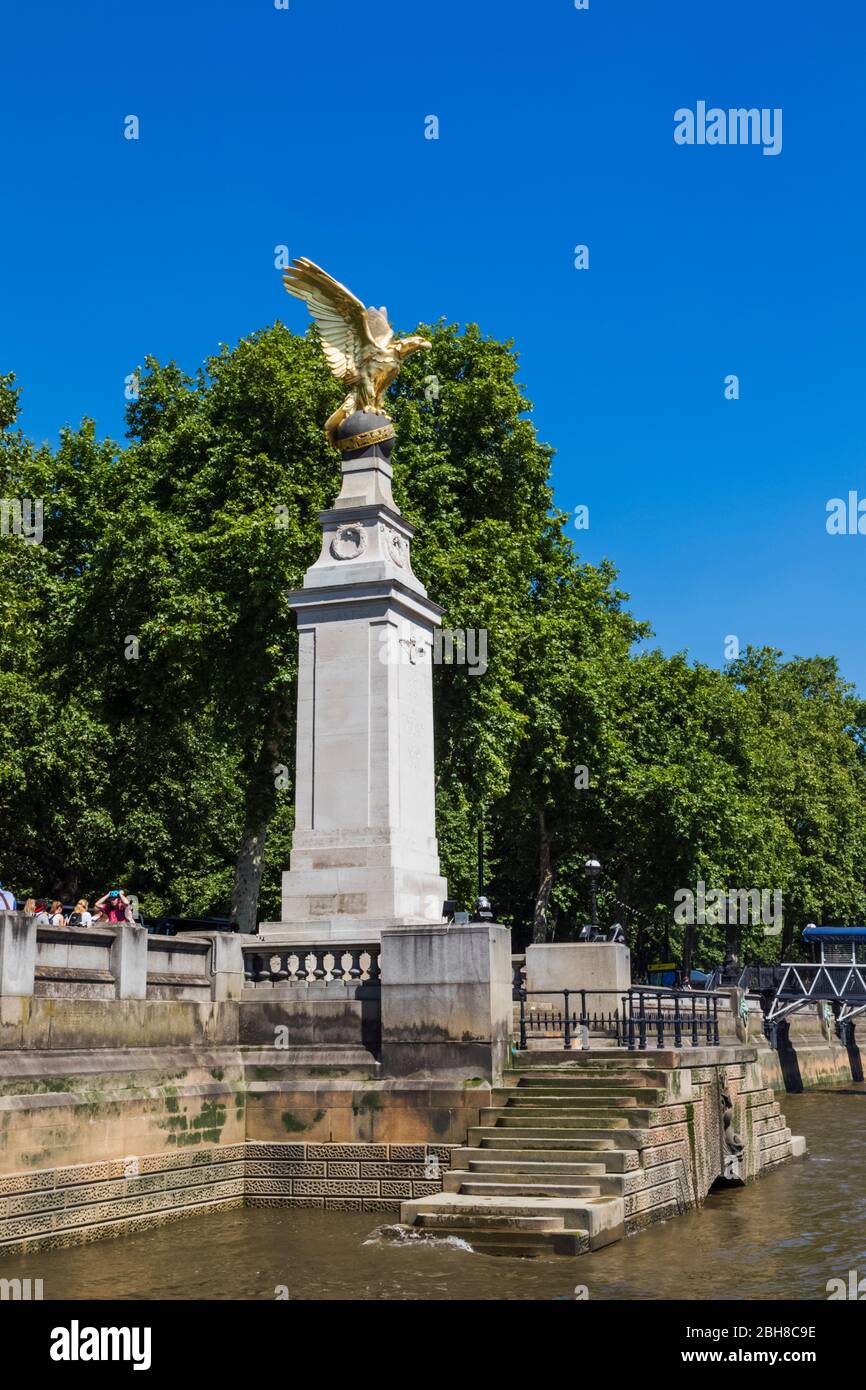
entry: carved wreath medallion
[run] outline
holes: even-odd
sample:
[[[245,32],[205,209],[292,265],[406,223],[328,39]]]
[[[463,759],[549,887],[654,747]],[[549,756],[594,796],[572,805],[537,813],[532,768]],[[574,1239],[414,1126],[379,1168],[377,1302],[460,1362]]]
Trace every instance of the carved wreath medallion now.
[[[402,568],[407,566],[409,555],[409,545],[407,540],[397,532],[387,527],[383,528],[385,545],[388,554],[395,565]]]
[[[337,530],[331,541],[330,550],[333,557],[338,560],[349,560],[357,558],[364,554],[367,548],[367,537],[365,529],[358,524],[353,523],[342,526]]]

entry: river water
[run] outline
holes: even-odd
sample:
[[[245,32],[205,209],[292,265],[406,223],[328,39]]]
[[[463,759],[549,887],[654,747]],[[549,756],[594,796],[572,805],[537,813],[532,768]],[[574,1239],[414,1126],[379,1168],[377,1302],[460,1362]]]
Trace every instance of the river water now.
[[[783,1097],[783,1108],[793,1132],[806,1135],[810,1154],[748,1186],[711,1193],[703,1208],[579,1259],[523,1260],[483,1256],[430,1239],[393,1240],[386,1215],[308,1210],[244,1209],[181,1220],[146,1233],[1,1261],[0,1276],[42,1278],[45,1299],[220,1299],[273,1300],[278,1293],[293,1300],[546,1300],[585,1297],[595,1300],[723,1299],[728,1298],[826,1300],[828,1279],[866,1276],[866,1087]]]

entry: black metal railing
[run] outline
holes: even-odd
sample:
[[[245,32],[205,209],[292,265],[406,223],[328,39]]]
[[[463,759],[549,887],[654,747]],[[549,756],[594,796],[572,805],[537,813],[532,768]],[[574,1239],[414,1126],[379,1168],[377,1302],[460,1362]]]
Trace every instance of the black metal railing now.
[[[607,1033],[617,1045],[632,1050],[646,1050],[653,1039],[657,1048],[719,1044],[718,1006],[721,995],[703,991],[636,988],[623,992],[606,990],[528,990],[521,984],[515,984],[514,999],[519,1005],[518,1048],[526,1051],[530,1038],[562,1038],[563,1050],[589,1049],[590,1032]],[[597,1002],[601,996],[608,996],[615,1005],[606,1011]],[[532,995],[544,997],[541,1007],[526,1006]],[[561,996],[562,1004],[551,1002]]]

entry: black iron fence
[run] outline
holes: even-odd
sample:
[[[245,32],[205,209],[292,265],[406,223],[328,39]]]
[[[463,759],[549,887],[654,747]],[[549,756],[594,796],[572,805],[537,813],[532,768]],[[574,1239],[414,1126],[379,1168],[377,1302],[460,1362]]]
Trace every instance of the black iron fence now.
[[[616,1045],[632,1050],[645,1050],[649,1047],[713,1046],[719,1043],[718,1013],[720,994],[699,991],[658,988],[633,988],[625,992],[605,990],[527,990],[523,984],[515,982],[514,999],[519,1005],[518,1048],[526,1051],[531,1038],[562,1039],[563,1050],[588,1049],[591,1032],[606,1034]],[[531,1003],[533,995],[544,1001],[537,1005]],[[599,1006],[603,997],[610,1007]]]

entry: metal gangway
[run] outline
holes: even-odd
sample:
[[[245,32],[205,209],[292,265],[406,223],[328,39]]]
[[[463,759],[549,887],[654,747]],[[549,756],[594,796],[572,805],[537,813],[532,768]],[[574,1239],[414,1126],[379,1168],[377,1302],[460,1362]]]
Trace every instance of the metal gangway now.
[[[765,1018],[766,1027],[774,1040],[779,1022],[808,1005],[827,1002],[832,1006],[839,1034],[844,1040],[848,1035],[854,1019],[866,1011],[866,927],[819,927],[810,923],[802,933],[804,939],[812,948],[813,962],[783,963],[779,968],[782,973]]]

